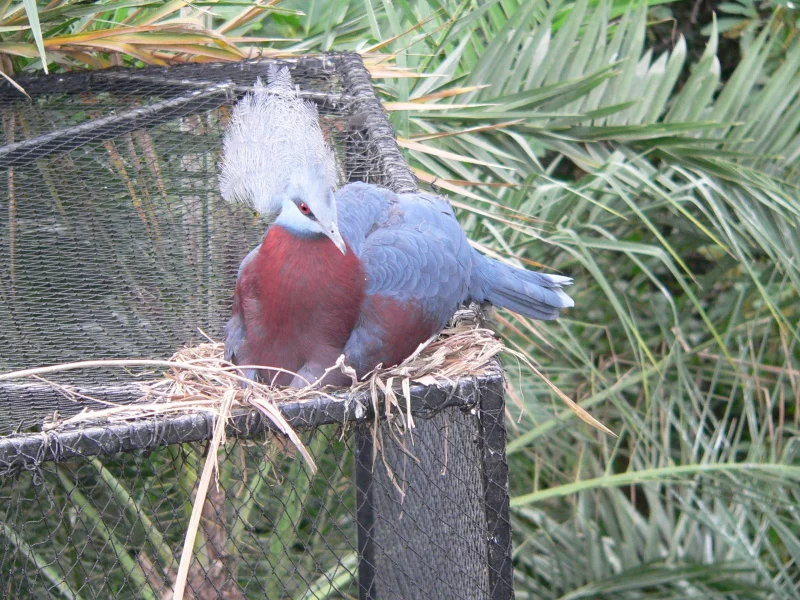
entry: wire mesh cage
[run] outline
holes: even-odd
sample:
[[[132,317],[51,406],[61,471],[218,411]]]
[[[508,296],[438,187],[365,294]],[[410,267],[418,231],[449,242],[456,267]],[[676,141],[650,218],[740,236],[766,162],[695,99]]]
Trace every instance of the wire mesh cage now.
[[[7,85],[0,88],[4,144],[0,149],[0,372],[87,359],[130,357],[165,359],[181,346],[203,341],[203,334],[219,339],[228,316],[238,263],[263,235],[264,225],[245,207],[224,203],[217,192],[217,163],[223,130],[232,104],[276,61],[256,60],[243,63],[81,73],[21,80],[31,100]],[[513,596],[502,375],[499,368],[487,375],[466,377],[447,386],[411,386],[408,407],[417,425],[401,437],[370,394],[348,393],[280,405],[280,411],[302,438],[319,468],[314,474],[259,412],[239,411],[227,423],[228,442],[219,456],[218,480],[206,498],[186,590],[191,598],[507,598]],[[49,374],[48,379],[0,382],[0,590],[8,598],[171,598],[184,534],[215,422],[211,413],[185,412],[122,423],[90,422],[73,429],[40,430],[43,421],[137,399],[153,372],[133,367],[124,370],[96,368]],[[335,148],[344,180],[374,183],[401,192],[416,189],[359,56],[344,54],[284,60],[303,96],[317,103],[324,131]]]

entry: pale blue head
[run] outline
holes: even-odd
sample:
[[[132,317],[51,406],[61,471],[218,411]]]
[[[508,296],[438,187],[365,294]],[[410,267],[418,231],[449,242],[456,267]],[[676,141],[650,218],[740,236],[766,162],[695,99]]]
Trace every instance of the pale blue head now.
[[[333,193],[338,181],[335,158],[320,129],[316,107],[301,99],[292,85],[288,69],[283,67],[265,87],[261,81],[235,107],[224,136],[220,175],[220,187],[223,198],[248,204],[260,213],[298,235],[327,235],[344,254],[345,246],[339,231],[335,198]]]

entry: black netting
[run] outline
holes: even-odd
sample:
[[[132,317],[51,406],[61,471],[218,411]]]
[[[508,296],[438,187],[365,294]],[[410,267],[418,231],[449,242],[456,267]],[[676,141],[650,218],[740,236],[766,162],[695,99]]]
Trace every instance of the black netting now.
[[[87,598],[165,598],[175,579],[183,540],[204,458],[204,443],[187,443],[163,447],[151,453],[133,452],[110,458],[45,463],[34,472],[27,472],[0,488],[4,539],[0,544],[0,578],[6,598],[80,597]],[[187,590],[190,598],[266,598],[324,597],[330,588],[346,595],[357,595],[357,557],[355,496],[350,492],[352,475],[349,437],[343,437],[334,425],[304,436],[317,461],[318,473],[312,477],[305,463],[287,455],[285,446],[265,438],[230,442],[220,456],[219,488],[212,484],[205,505]]]
[[[267,70],[268,60],[229,65],[188,65],[166,69],[114,70],[21,80],[31,101],[7,85],[0,88],[3,140],[0,154],[0,372],[97,358],[167,358],[182,345],[220,338],[227,318],[238,264],[265,231],[250,209],[222,202],[218,192],[217,165],[221,136],[232,104]],[[315,476],[258,414],[237,414],[228,426],[229,442],[220,454],[219,488],[213,485],[205,506],[186,596],[196,598],[503,598],[511,596],[510,543],[501,374],[458,382],[447,388],[413,388],[411,406],[418,428],[402,436],[391,419],[374,428],[371,397],[344,397],[292,403],[280,409],[302,436],[320,469]],[[127,423],[91,422],[78,429],[38,432],[45,417],[73,415],[102,401],[129,402],[141,395],[140,382],[158,375],[150,370],[92,368],[47,375],[48,382],[26,379],[0,383],[0,588],[7,598],[170,598],[195,489],[213,427],[211,414],[185,414]],[[416,189],[358,56],[332,55],[285,61],[303,94],[318,104],[323,127],[336,149],[344,180],[363,180],[406,192]]]

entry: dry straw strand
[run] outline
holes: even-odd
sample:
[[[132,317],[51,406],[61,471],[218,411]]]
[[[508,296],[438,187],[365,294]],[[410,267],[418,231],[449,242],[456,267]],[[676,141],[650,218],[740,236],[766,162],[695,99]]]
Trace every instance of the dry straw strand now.
[[[216,419],[212,440],[195,499],[176,581],[174,599],[182,599],[192,559],[198,526],[212,476],[218,471],[217,457],[220,445],[225,442],[225,425],[234,407],[258,409],[295,446],[314,473],[316,466],[312,457],[279,409],[281,402],[309,400],[321,396],[332,398],[328,393],[310,384],[303,388],[278,388],[243,378],[240,368],[224,360],[224,344],[211,341],[182,349],[167,360],[102,360],[78,362],[0,374],[0,381],[32,376],[77,399],[92,399],[71,390],[68,386],[47,381],[42,375],[68,370],[107,367],[129,368],[134,367],[168,368],[161,379],[141,384],[140,402],[118,406],[103,400],[106,408],[82,413],[50,425],[50,430],[81,427],[91,423],[114,423],[158,417],[179,412],[210,412]],[[568,397],[521,354],[505,347],[493,331],[483,326],[478,313],[473,307],[457,312],[450,326],[438,336],[420,345],[412,356],[394,368],[377,368],[361,381],[357,380],[354,371],[345,365],[342,356],[331,369],[338,369],[351,377],[350,398],[355,393],[366,393],[372,397],[375,421],[373,431],[374,447],[373,466],[379,454],[390,479],[403,499],[405,493],[381,450],[390,439],[406,457],[416,461],[420,460],[406,447],[404,434],[415,427],[411,411],[411,384],[448,385],[465,376],[480,377],[497,372],[497,356],[505,351],[523,362],[555,392],[581,420],[609,434],[615,435]],[[388,439],[379,424],[381,394],[383,398]],[[404,406],[399,402],[398,393],[403,395]]]

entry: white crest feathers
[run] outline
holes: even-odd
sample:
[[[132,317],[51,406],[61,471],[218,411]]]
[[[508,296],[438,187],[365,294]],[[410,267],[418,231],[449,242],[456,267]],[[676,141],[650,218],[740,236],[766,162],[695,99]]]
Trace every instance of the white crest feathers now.
[[[331,190],[336,188],[338,180],[335,158],[325,141],[319,124],[316,106],[300,98],[292,83],[287,66],[278,71],[269,73],[269,83],[265,87],[259,77],[253,90],[240,100],[235,107],[224,135],[219,181],[222,197],[228,201],[247,204],[266,216],[277,214],[280,209],[283,195],[291,183],[295,187],[302,187],[309,178],[314,178],[317,186],[322,183]]]

